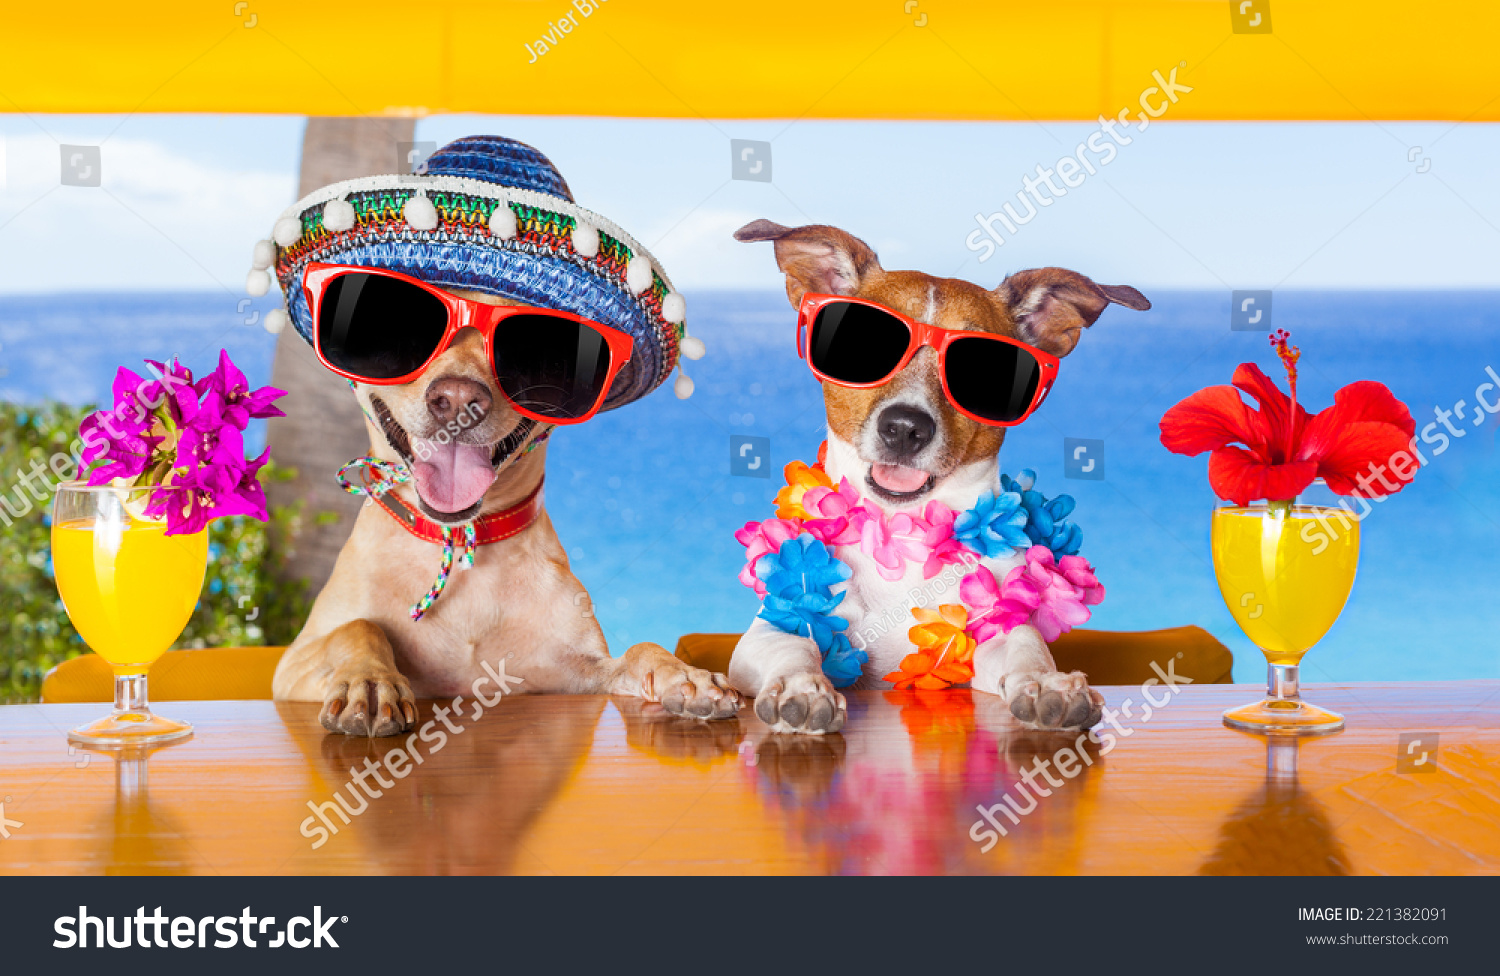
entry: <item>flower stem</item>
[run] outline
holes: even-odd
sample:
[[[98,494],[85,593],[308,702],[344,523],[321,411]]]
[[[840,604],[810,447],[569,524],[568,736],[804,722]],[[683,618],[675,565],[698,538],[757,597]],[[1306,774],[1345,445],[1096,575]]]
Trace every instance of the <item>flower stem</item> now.
[[[1295,499],[1286,499],[1284,500],[1268,500],[1267,505],[1267,510],[1273,519],[1283,520],[1289,517]]]

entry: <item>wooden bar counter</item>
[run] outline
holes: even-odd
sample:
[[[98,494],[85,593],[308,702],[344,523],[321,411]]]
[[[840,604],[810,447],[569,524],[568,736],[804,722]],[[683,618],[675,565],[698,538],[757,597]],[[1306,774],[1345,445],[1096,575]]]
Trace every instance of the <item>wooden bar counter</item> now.
[[[444,741],[347,739],[321,730],[315,705],[261,701],[160,703],[159,712],[194,723],[195,736],[140,757],[70,748],[65,731],[105,712],[104,704],[0,706],[0,872],[11,874],[914,874],[1500,874],[1500,681],[1442,683],[1317,685],[1306,697],[1347,715],[1345,732],[1296,742],[1244,735],[1221,726],[1221,710],[1256,698],[1257,687],[1219,685],[1150,690],[1162,705],[1147,712],[1141,687],[1101,688],[1113,708],[1133,699],[1132,712],[1099,729],[1100,744],[1014,729],[994,697],[960,690],[927,693],[855,692],[845,733],[828,737],[770,736],[748,707],[734,720],[710,724],[678,719],[640,701],[584,696],[509,696],[475,718],[460,708]],[[421,762],[389,756],[408,743]]]

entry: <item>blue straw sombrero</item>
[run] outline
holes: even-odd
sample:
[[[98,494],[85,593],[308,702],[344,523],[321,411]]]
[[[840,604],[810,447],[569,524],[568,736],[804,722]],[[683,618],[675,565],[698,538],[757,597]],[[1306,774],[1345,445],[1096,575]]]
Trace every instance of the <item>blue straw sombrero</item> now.
[[[563,177],[543,154],[525,144],[499,136],[471,136],[453,142],[433,154],[419,174],[365,177],[336,183],[311,193],[283,213],[269,240],[257,243],[247,289],[252,295],[265,294],[273,280],[286,296],[286,311],[272,311],[266,326],[276,332],[289,321],[311,343],[312,317],[299,281],[310,261],[390,269],[439,285],[485,292],[528,304],[572,312],[625,331],[634,338],[633,357],[616,378],[602,408],[610,410],[648,394],[679,368],[675,390],[680,399],[691,395],[693,383],[680,369],[679,355],[695,360],[704,354],[702,341],[686,333],[685,302],[647,249],[613,223],[576,205]]]

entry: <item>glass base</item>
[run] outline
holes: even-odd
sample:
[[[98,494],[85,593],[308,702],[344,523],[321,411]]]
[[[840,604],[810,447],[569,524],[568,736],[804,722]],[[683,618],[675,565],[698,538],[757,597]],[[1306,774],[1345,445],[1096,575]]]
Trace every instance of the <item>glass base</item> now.
[[[1223,712],[1223,723],[1230,728],[1258,734],[1295,735],[1319,735],[1337,732],[1344,728],[1345,721],[1342,715],[1304,701],[1300,698],[1299,666],[1295,665],[1268,664],[1267,696],[1260,701]]]
[[[1223,723],[1228,727],[1253,733],[1291,735],[1323,735],[1343,730],[1345,723],[1344,717],[1340,714],[1297,699],[1267,698],[1260,701],[1227,710],[1223,714]]]
[[[125,746],[144,743],[159,743],[182,738],[192,734],[193,729],[190,724],[157,716],[148,709],[117,710],[108,716],[72,730],[69,734],[69,740],[99,746]]]

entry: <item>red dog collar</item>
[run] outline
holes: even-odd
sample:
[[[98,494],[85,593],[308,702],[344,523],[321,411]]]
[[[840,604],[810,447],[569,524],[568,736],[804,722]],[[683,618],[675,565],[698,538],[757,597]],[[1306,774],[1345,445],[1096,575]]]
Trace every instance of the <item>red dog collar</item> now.
[[[535,522],[541,513],[543,481],[539,481],[535,489],[516,505],[504,510],[479,517],[473,522],[478,546],[511,538]],[[378,493],[371,489],[380,479],[372,477],[368,468],[361,470],[369,498],[414,536],[426,542],[441,545],[445,542],[442,526],[421,515],[389,491]]]

